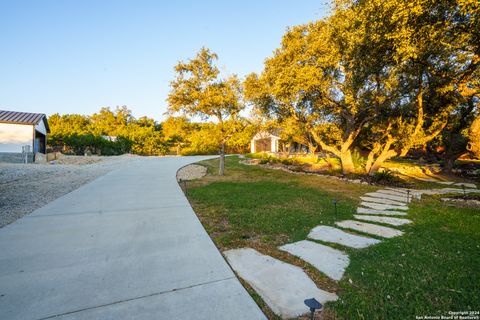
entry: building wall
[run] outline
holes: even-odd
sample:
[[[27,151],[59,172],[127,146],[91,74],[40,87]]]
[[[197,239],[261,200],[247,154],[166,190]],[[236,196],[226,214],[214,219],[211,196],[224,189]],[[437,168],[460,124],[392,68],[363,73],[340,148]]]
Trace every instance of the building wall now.
[[[273,152],[275,153],[279,151],[279,144],[280,138],[270,133],[265,131],[260,131],[262,132],[257,133],[252,139],[250,143],[250,149],[251,153],[262,152]],[[265,146],[265,142],[266,143],[270,144],[267,146]]]
[[[272,148],[271,150],[272,144],[272,140],[271,138],[268,138],[264,139],[259,139],[255,140],[255,152],[272,152]]]
[[[47,135],[47,131],[43,120],[42,120],[35,126],[35,130],[38,131],[46,136]]]
[[[10,124],[6,123],[0,123],[0,153],[22,153],[22,146],[26,145],[30,145],[30,150],[33,151],[33,126],[31,125]]]

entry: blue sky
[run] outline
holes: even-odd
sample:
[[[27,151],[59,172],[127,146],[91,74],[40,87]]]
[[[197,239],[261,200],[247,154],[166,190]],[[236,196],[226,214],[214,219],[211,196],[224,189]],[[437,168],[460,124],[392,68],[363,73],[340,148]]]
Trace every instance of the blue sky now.
[[[241,76],[262,70],[263,62],[279,44],[287,27],[322,18],[328,9],[324,2],[311,0],[180,1],[134,1],[44,0],[40,1],[0,0],[0,109],[48,113],[73,113],[90,114],[99,110],[103,106],[127,105],[137,117],[145,115],[161,121],[167,106],[165,100],[169,90],[169,82],[174,78],[173,67],[178,61],[190,58],[204,45],[219,54],[219,63],[224,73],[235,73]]]

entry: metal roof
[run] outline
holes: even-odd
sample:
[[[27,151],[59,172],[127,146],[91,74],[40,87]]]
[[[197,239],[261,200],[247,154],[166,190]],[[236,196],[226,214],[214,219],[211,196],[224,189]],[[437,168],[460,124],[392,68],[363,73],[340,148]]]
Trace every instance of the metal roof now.
[[[24,124],[31,125],[36,125],[42,120],[43,120],[48,133],[50,131],[47,120],[46,115],[41,113],[34,113],[24,112],[10,111],[0,110],[0,123]]]

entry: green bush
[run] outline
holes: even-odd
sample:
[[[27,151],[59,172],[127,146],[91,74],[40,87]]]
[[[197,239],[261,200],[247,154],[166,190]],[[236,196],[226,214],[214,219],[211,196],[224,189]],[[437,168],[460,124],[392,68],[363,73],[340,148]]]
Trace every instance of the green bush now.
[[[246,157],[256,159],[262,159],[266,156],[265,155],[264,153],[250,153],[246,154]]]
[[[320,165],[322,162],[323,161],[327,165],[329,166],[330,170],[334,171],[337,170],[341,169],[341,164],[340,159],[336,158],[331,158],[333,157],[326,156],[326,157],[321,159],[322,161],[319,161]]]
[[[281,163],[285,165],[292,165],[296,163],[294,159],[287,158],[283,158],[282,160],[281,158]]]
[[[318,163],[319,160],[317,156],[310,156],[312,155],[305,156],[283,157],[278,157],[268,153],[249,153],[244,156],[249,158],[258,159],[265,161],[265,163],[280,163],[284,165],[294,165],[311,164]]]
[[[362,169],[362,171],[365,167],[366,162],[366,158],[361,155],[357,149],[355,149],[352,154],[352,160],[356,169]]]
[[[373,177],[371,179],[372,182],[382,185],[392,185],[401,186],[405,185],[405,182],[400,178],[395,175],[395,174],[388,170],[383,170],[375,173]]]
[[[92,134],[84,134],[82,135],[72,134],[61,139],[62,143],[73,153],[77,155],[82,155],[87,152],[91,152],[92,154],[111,155],[118,155],[122,154],[127,153],[131,150],[132,145],[132,141],[126,138],[122,137],[118,137],[116,141],[111,141],[106,139],[101,136],[97,136]]]

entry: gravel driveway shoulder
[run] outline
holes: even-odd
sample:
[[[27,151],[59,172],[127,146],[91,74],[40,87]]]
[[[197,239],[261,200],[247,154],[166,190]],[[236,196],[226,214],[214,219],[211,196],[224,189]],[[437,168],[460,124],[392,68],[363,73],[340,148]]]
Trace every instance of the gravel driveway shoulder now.
[[[56,164],[22,164],[0,163],[0,228],[13,222],[54,200],[107,173],[116,168],[122,163],[129,160],[132,156],[124,155],[126,156],[107,157],[65,157]]]

